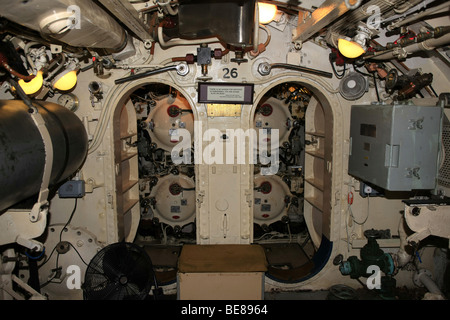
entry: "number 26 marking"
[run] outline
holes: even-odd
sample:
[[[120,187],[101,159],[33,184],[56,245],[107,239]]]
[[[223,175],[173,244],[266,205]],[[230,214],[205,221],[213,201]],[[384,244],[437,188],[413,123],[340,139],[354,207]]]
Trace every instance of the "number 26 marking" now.
[[[223,78],[228,79],[231,77],[232,78],[237,78],[238,76],[237,68],[232,68],[231,70],[228,68],[223,68],[223,70],[225,73],[223,77]]]

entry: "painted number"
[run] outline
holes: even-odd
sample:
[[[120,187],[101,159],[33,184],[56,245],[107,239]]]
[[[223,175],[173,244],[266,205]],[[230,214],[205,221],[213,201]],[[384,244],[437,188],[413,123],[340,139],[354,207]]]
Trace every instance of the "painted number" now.
[[[237,68],[232,68],[231,70],[228,68],[224,68],[223,70],[225,73],[223,77],[223,78],[228,79],[231,77],[232,78],[237,78],[238,76]]]

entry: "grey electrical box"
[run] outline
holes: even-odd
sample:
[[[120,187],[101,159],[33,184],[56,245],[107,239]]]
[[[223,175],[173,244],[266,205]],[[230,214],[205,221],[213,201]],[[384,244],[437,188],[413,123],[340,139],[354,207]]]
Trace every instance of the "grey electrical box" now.
[[[80,198],[84,197],[85,193],[85,182],[82,180],[71,180],[66,182],[59,188],[58,193],[60,198]]]
[[[440,148],[441,134],[442,108],[438,106],[420,106],[405,104],[386,105],[382,104],[375,104],[371,105],[355,105],[351,107],[350,144],[349,166],[348,173],[361,180],[390,191],[430,190],[436,188]]]

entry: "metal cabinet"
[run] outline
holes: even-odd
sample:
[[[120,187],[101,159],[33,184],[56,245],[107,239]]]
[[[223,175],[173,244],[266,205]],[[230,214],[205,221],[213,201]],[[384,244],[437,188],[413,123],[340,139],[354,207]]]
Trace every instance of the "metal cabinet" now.
[[[361,180],[390,191],[430,190],[435,188],[437,179],[441,139],[442,108],[438,106],[420,106],[408,104],[375,104],[371,105],[353,105],[351,111],[350,142],[350,149],[348,173]]]

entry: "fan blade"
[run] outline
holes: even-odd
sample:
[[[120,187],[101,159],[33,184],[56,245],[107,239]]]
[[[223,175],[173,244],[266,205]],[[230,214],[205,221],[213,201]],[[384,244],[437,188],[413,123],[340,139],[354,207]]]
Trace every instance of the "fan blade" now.
[[[83,285],[83,289],[86,299],[93,300],[142,300],[149,294],[153,280],[153,269],[151,260],[147,253],[140,247],[134,244],[121,242],[107,246],[99,252],[91,261],[85,274],[85,281]]]

